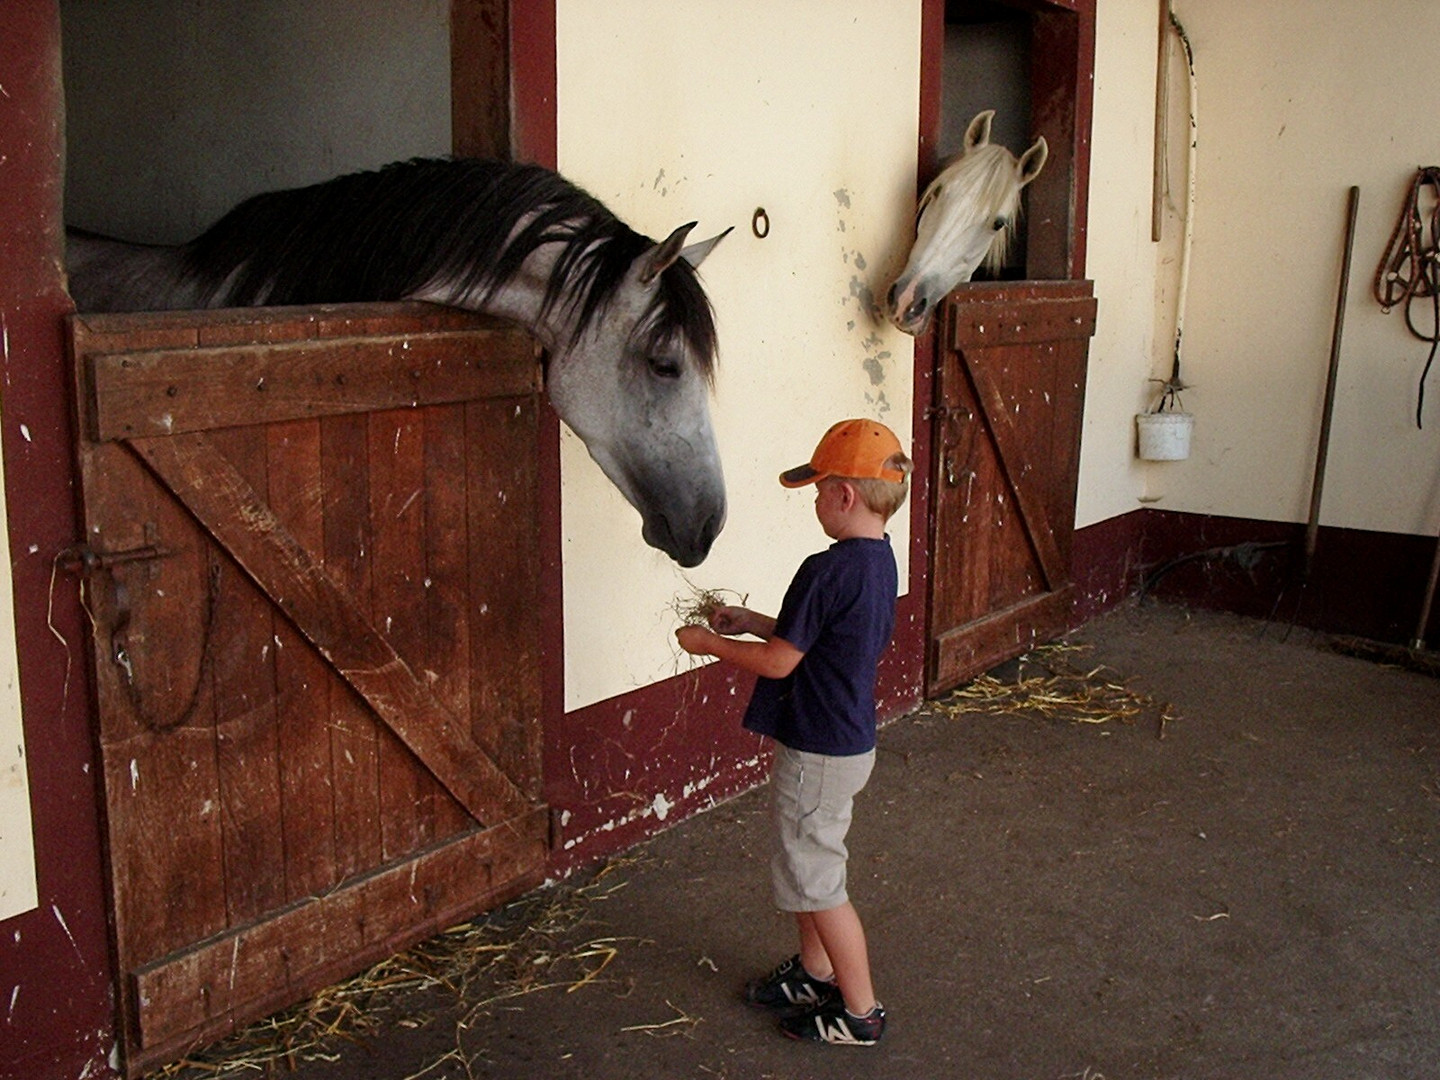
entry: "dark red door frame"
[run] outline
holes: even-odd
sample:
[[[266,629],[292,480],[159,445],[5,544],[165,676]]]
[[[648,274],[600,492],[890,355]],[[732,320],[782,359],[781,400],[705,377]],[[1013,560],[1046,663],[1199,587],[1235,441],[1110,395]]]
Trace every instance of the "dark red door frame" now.
[[[4,89],[0,96],[0,162],[4,162],[4,182],[0,184],[0,321],[4,386],[3,449],[15,625],[39,906],[0,923],[0,993],[6,1012],[0,1047],[0,1077],[103,1076],[113,1038],[112,973],[104,891],[84,621],[74,578],[53,574],[58,553],[76,541],[75,468],[70,399],[62,335],[63,316],[71,309],[62,271],[63,146],[59,13],[54,0],[7,5],[0,50]]]

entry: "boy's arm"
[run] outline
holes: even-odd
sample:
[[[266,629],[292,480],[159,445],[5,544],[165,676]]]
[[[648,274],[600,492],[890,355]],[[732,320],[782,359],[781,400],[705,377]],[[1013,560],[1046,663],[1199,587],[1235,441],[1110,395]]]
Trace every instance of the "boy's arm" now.
[[[765,615],[742,606],[727,605],[716,608],[709,617],[710,628],[722,635],[731,635],[748,634],[766,640],[772,637],[776,623],[775,617]]]
[[[700,626],[683,626],[676,631],[677,640],[685,651],[697,655],[711,655],[757,675],[774,679],[782,678],[792,673],[805,654],[782,638],[771,635],[764,641],[745,641],[726,637]],[[768,629],[773,630],[773,618]]]

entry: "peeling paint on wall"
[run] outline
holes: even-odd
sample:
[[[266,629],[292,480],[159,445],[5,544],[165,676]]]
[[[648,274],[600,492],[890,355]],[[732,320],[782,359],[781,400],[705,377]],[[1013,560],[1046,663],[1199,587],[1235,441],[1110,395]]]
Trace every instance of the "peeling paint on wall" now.
[[[564,837],[563,850],[582,849],[599,836],[650,820],[663,823],[675,810],[683,810],[682,818],[706,812],[725,800],[710,797],[697,801],[697,797],[704,795],[716,784],[733,778],[730,770],[708,773],[699,779],[685,783],[679,794],[673,800],[665,790],[656,791],[650,801],[624,814],[610,818],[580,833]],[[761,769],[763,762],[758,755],[739,763],[738,773],[755,773]],[[570,811],[563,811],[561,817],[562,829],[571,819]]]

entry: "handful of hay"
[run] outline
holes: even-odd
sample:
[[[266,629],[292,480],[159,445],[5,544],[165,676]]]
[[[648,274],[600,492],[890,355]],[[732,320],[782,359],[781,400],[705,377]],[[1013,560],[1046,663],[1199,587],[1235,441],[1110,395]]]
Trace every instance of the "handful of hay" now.
[[[748,600],[748,594],[743,595],[728,589],[709,590],[700,588],[687,581],[690,591],[689,595],[677,594],[670,606],[681,625],[699,625],[709,628],[711,617],[718,608],[728,606],[745,606]]]

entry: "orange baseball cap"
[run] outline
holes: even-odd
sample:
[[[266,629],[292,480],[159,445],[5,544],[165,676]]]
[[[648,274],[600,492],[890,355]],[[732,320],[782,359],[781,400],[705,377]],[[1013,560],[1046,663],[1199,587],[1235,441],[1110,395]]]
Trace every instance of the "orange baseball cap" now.
[[[849,419],[833,425],[822,438],[809,462],[781,473],[779,479],[786,488],[797,488],[830,476],[853,478],[876,478],[894,482],[904,481],[905,473],[886,465],[895,454],[904,454],[899,440],[889,428],[876,421],[865,419]]]

